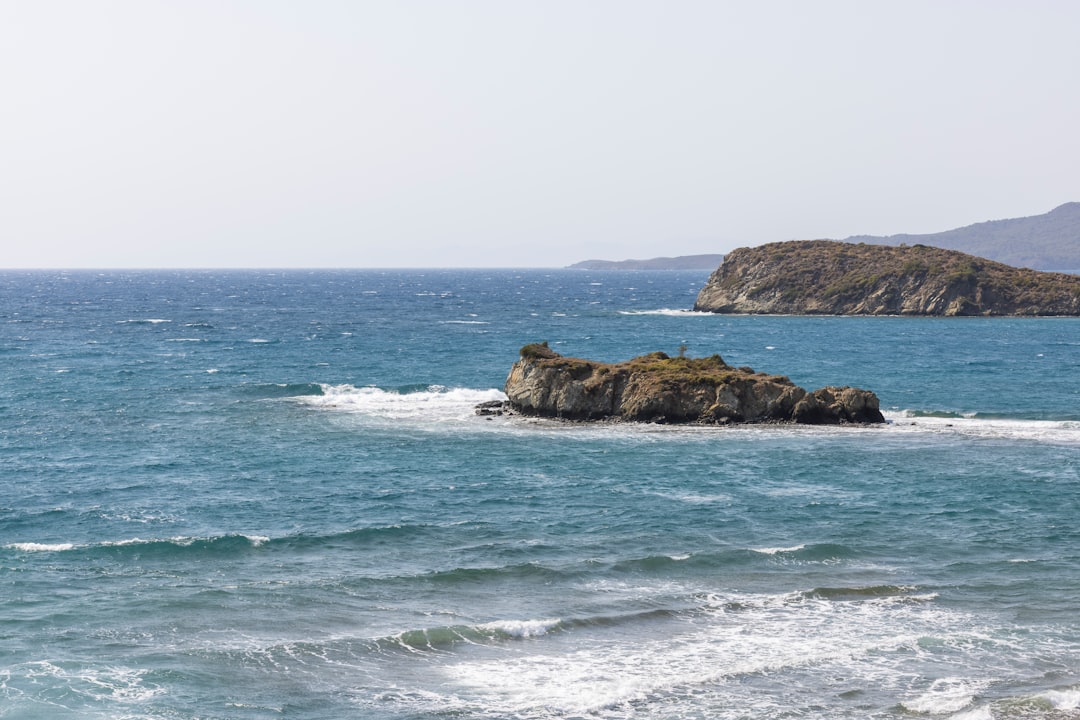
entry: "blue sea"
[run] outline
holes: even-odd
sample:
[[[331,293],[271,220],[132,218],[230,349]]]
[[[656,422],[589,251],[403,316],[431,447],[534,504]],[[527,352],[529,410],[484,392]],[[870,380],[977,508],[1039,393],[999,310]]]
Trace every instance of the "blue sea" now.
[[[0,283],[0,718],[438,720],[894,718],[1080,718],[1080,319],[723,316],[689,312],[708,273],[527,270],[295,271],[5,271]],[[564,354],[614,362],[654,351],[721,356],[730,364],[788,376],[804,388],[849,384],[875,390],[890,423],[875,427],[589,425],[474,414],[475,403],[497,399],[520,346],[542,340]]]

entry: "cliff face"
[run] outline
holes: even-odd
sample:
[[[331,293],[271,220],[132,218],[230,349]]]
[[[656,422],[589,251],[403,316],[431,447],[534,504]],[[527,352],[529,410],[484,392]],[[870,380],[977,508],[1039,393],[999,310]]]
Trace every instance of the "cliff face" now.
[[[717,355],[702,359],[672,358],[660,352],[619,363],[610,364],[560,356],[541,344],[522,347],[521,358],[512,366],[505,388],[512,409],[523,414],[578,420],[616,419],[660,423],[702,423],[717,424],[780,421],[816,424],[884,422],[877,397],[871,392],[849,387],[829,387],[809,393],[785,377],[756,373],[750,368],[731,368]]]
[[[920,245],[893,247],[820,240],[773,243],[753,248],[743,248],[730,252],[699,293],[694,310],[724,313],[873,315],[1080,315],[1080,276],[1021,269],[958,252]]]

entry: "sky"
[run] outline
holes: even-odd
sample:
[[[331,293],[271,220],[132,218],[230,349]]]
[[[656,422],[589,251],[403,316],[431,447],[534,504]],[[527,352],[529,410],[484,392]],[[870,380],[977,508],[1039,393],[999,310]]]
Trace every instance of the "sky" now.
[[[1069,0],[738,0],[0,0],[0,268],[198,268],[561,267],[584,259],[619,259],[711,253],[782,240],[936,232],[983,221],[1040,214],[1080,197],[1079,3]]]

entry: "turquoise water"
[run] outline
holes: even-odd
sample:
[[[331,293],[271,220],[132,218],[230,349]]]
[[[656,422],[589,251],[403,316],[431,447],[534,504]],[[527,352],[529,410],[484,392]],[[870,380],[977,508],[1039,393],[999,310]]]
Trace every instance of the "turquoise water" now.
[[[1073,319],[967,319],[732,317],[688,313],[704,273],[497,271],[5,272],[0,284],[0,718],[507,718],[1076,718],[1080,707],[1080,321]],[[614,361],[657,350],[723,356],[728,363],[788,375],[799,385],[853,384],[877,391],[891,424],[879,428],[594,426],[475,416],[474,403],[501,397],[500,388],[521,344],[545,340],[564,354]]]

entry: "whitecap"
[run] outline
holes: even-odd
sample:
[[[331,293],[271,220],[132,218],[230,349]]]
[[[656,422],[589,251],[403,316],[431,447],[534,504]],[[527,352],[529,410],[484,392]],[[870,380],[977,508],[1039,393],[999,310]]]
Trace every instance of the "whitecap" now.
[[[561,625],[561,619],[518,620],[496,621],[483,624],[477,627],[482,630],[502,633],[511,637],[520,638],[530,638],[544,636]]]
[[[989,706],[982,706],[973,709],[954,714],[949,716],[949,720],[993,720],[993,714]]]
[[[1058,710],[1075,710],[1080,709],[1080,690],[1076,688],[1062,691],[1054,690],[1048,691],[1038,696],[1046,701],[1054,708]]]
[[[664,697],[678,698],[687,687],[711,694],[714,705],[735,708],[762,699],[752,683],[743,684],[738,678],[796,672],[806,668],[826,668],[828,673],[849,677],[853,684],[903,683],[902,668],[890,666],[888,659],[898,652],[905,655],[929,632],[949,634],[970,626],[970,618],[937,608],[931,603],[903,603],[795,601],[784,595],[721,593],[694,609],[695,622],[688,625],[678,620],[650,619],[650,623],[666,623],[644,636],[635,630],[610,633],[605,626],[584,625],[570,650],[564,643],[539,643],[526,655],[464,657],[442,671],[456,684],[455,695],[499,715],[533,717],[587,716],[615,709],[630,711],[630,703]],[[948,700],[941,686],[933,704],[938,713],[966,707],[978,686],[967,682],[963,699]],[[758,705],[756,716],[780,715]],[[887,660],[883,663],[862,663],[867,655]],[[655,597],[660,588],[652,587],[644,596]],[[716,713],[717,717],[734,717],[739,714]]]
[[[697,311],[685,309],[659,308],[660,309],[642,310],[624,310],[618,311],[618,314],[631,316],[650,315],[678,317],[715,317],[716,313]]]
[[[22,674],[31,679],[41,677],[58,678],[66,681],[71,692],[98,701],[107,701],[134,704],[143,702],[165,691],[161,687],[145,683],[144,677],[148,674],[147,670],[113,666],[97,667],[68,668],[46,661],[35,661],[18,667]]]
[[[72,543],[44,543],[24,542],[22,543],[11,543],[4,546],[5,548],[17,550],[25,552],[60,552],[70,550],[76,546]]]
[[[1032,420],[1001,418],[980,418],[971,413],[963,414],[958,413],[952,414],[942,413],[932,416],[925,416],[910,410],[883,410],[883,416],[894,431],[918,433],[927,433],[989,439],[1024,440],[1038,442],[1073,444],[1080,444],[1080,421],[1070,420]]]
[[[781,553],[796,552],[805,549],[805,544],[798,545],[787,547],[775,547],[749,548],[753,552],[769,555],[775,555]]]
[[[948,677],[935,680],[927,691],[918,697],[903,701],[900,705],[913,712],[931,714],[947,714],[956,713],[970,706],[974,701],[975,695],[988,684],[984,681],[976,681],[966,678]]]
[[[298,402],[320,408],[339,410],[373,418],[388,420],[421,420],[428,423],[476,418],[475,409],[478,404],[486,402],[505,401],[507,396],[501,390],[493,389],[448,388],[433,385],[416,392],[403,393],[372,387],[357,387],[348,384],[338,385],[322,384],[322,395],[299,396],[293,399]]]

